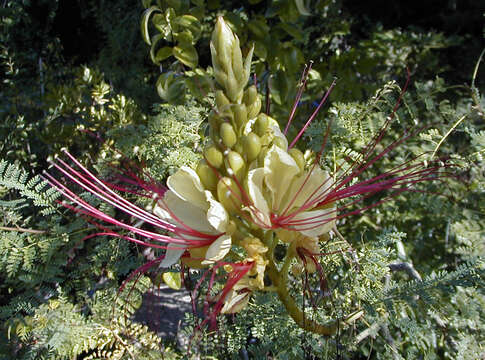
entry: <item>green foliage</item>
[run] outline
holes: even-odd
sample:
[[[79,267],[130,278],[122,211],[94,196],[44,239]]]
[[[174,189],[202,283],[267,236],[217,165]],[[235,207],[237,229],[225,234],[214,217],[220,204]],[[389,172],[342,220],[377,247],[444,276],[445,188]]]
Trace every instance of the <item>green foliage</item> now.
[[[149,278],[142,278],[130,292],[137,305],[131,302],[129,309],[126,309],[126,302],[113,294],[109,295],[106,291],[95,297],[89,306],[90,316],[86,311],[71,303],[61,294],[58,298],[50,300],[36,309],[32,316],[27,317],[12,330],[24,341],[29,341],[32,345],[23,358],[28,358],[34,354],[38,357],[48,353],[51,359],[71,359],[80,356],[87,359],[99,359],[103,358],[114,359],[158,359],[163,348],[160,339],[145,326],[131,322],[127,317],[131,316],[135,307],[141,303],[141,294],[147,291],[150,284]],[[114,313],[106,314],[106,310],[113,306],[114,296],[121,304],[122,308],[125,308],[125,313]],[[169,356],[170,351],[165,350]]]
[[[0,193],[4,193],[7,191],[14,190],[18,192],[24,199],[28,199],[32,201],[34,205],[46,208],[41,211],[41,214],[46,215],[53,212],[53,202],[58,197],[58,193],[53,189],[43,180],[38,176],[32,177],[29,181],[29,176],[26,171],[13,164],[10,164],[6,161],[2,160],[0,163]],[[11,208],[15,208],[20,210],[23,206],[24,200],[13,200],[11,201],[3,202],[2,206]]]
[[[116,238],[83,238],[96,230],[81,217],[55,206],[58,195],[38,177],[29,176],[25,168],[39,173],[46,168],[45,160],[64,147],[95,164],[101,174],[111,175],[105,160],[111,160],[112,147],[143,163],[147,172],[161,182],[178,166],[195,164],[198,150],[206,135],[203,123],[212,101],[208,46],[210,34],[216,15],[223,15],[241,40],[245,52],[255,44],[254,71],[261,94],[269,90],[271,113],[283,126],[297,90],[296,84],[305,63],[313,60],[313,67],[289,135],[291,139],[315,108],[315,103],[336,76],[338,81],[329,103],[302,138],[318,152],[330,119],[333,128],[321,163],[330,169],[350,164],[391,114],[406,78],[405,67],[411,70],[411,84],[378,150],[401,138],[406,130],[422,129],[363,175],[372,177],[421,154],[423,159],[449,159],[455,166],[446,170],[454,174],[446,182],[426,185],[417,192],[395,198],[359,216],[339,222],[339,230],[355,250],[358,261],[342,247],[322,247],[322,252],[338,252],[320,258],[332,296],[322,296],[316,275],[309,278],[311,293],[319,306],[314,310],[306,296],[306,316],[326,322],[363,308],[350,326],[342,327],[337,337],[323,339],[304,333],[284,314],[273,293],[256,296],[244,312],[222,319],[219,333],[193,339],[193,347],[208,358],[306,358],[441,359],[475,359],[483,357],[485,310],[484,284],[485,146],[483,71],[479,35],[448,30],[456,25],[444,7],[432,19],[448,18],[446,26],[433,30],[420,27],[391,27],[367,17],[368,13],[355,13],[347,2],[285,0],[271,1],[143,1],[139,3],[112,0],[83,2],[81,19],[92,20],[99,33],[94,51],[77,56],[88,60],[85,66],[72,66],[74,59],[64,58],[60,37],[52,29],[59,11],[60,1],[10,1],[3,1],[0,10],[0,57],[2,86],[0,92],[0,179],[0,358],[11,359],[151,359],[188,357],[184,352],[170,350],[156,334],[131,320],[151,282],[146,276],[117,296],[120,285],[146,258],[138,247]],[[302,277],[294,277],[291,292],[302,304]],[[471,19],[456,1],[449,2],[459,7],[452,14],[458,19]],[[158,105],[153,85],[162,99],[179,105]],[[105,144],[83,134],[85,130],[101,135]],[[410,4],[394,4],[399,11]],[[188,336],[193,335],[193,327],[187,327]],[[140,16],[143,36],[139,36]]]
[[[108,135],[116,140],[116,148],[121,150],[127,156],[137,158],[144,163],[152,176],[161,181],[172,172],[183,165],[194,165],[200,157],[195,151],[200,145],[204,127],[202,125],[207,108],[193,104],[186,106],[177,106],[165,104],[154,108],[155,115],[149,117],[146,125],[132,126],[111,130]]]

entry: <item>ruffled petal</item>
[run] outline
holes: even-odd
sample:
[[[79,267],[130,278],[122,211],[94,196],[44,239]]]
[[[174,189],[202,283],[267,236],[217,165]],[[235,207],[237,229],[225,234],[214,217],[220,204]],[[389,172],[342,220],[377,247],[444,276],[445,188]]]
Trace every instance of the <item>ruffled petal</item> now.
[[[300,232],[300,233],[309,237],[318,237],[330,231],[334,227],[335,223],[336,211],[335,207],[330,208],[319,210],[315,210],[302,212],[297,214],[293,217],[291,221],[297,223],[291,226],[293,230]]]
[[[230,250],[232,245],[231,236],[227,235],[222,235],[213,242],[209,247],[205,255],[205,260],[201,261],[203,265],[212,264],[220,260],[225,257]]]
[[[168,177],[167,182],[168,188],[180,198],[204,210],[207,210],[208,206],[204,192],[204,188],[196,172],[189,167],[183,166],[174,174]]]
[[[304,205],[306,206],[311,205],[307,209],[314,207],[310,204],[312,200],[320,199],[328,190],[332,186],[332,181],[327,171],[322,170],[319,166],[315,166],[311,172],[307,171],[303,174],[295,178],[289,189],[280,209],[280,211],[286,213],[291,212],[291,209],[299,208]]]
[[[165,193],[163,200],[159,201],[153,212],[158,216],[174,224],[182,227],[184,226],[197,231],[209,234],[216,234],[219,232],[209,223],[207,216],[207,211],[187,201],[183,200],[170,190]]]
[[[271,225],[269,208],[266,200],[263,194],[263,182],[265,174],[264,168],[259,168],[249,171],[248,176],[248,196],[252,202],[253,208],[246,208],[246,210],[250,211],[253,221],[257,224],[263,224],[269,227]]]
[[[205,191],[206,200],[209,204],[209,208],[207,212],[207,220],[217,231],[221,232],[225,232],[227,228],[229,221],[229,216],[222,204],[215,200],[215,199],[210,191]]]
[[[166,251],[164,259],[161,261],[160,266],[165,268],[173,265],[176,264],[185,251],[186,247],[181,245],[175,244],[171,244],[167,250]],[[181,249],[176,249],[176,248],[180,248]]]
[[[280,209],[280,205],[283,198],[288,191],[295,176],[299,173],[300,169],[295,161],[287,152],[276,146],[272,146],[268,152],[264,160],[265,183],[271,192],[272,202],[272,210],[276,212]]]

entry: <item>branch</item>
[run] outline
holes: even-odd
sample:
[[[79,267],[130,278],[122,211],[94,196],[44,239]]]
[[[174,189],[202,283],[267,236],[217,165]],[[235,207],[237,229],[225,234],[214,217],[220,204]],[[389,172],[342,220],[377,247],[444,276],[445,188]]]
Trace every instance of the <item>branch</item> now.
[[[415,269],[411,263],[407,262],[402,262],[400,263],[393,263],[388,265],[391,271],[404,271],[408,273],[408,275],[415,279],[419,281],[423,281],[421,276]]]
[[[24,229],[26,228],[14,227],[8,227],[0,226],[0,230],[7,231],[12,231],[28,233],[37,234],[44,234],[48,232],[44,230]]]

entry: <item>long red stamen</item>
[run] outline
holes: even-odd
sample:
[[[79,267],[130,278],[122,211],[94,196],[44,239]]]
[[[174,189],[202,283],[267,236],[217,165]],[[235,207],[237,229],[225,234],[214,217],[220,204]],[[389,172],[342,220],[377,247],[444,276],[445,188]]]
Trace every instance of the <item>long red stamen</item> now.
[[[312,67],[313,61],[310,61],[309,66],[305,65],[305,67],[299,82],[299,88],[291,111],[289,117],[288,121],[283,133],[286,135],[293,118],[300,101],[300,100],[305,89],[308,76],[309,73]]]
[[[291,149],[303,134],[306,130],[307,128],[317,115],[320,110],[320,109],[326,101],[336,84],[336,80],[334,79],[331,84],[329,88],[323,97],[316,109],[294,139],[293,140],[287,149]]]
[[[175,225],[169,222],[163,220],[153,214],[142,209],[131,203],[117,194],[107,185],[96,177],[76,160],[72,155],[66,152],[67,156],[81,169],[82,173],[72,168],[65,162],[58,158],[58,163],[53,163],[54,167],[60,171],[72,181],[102,200],[130,215],[161,229],[177,234],[178,238],[163,235],[138,228],[119,221],[93,207],[49,174],[45,172],[46,180],[67,198],[82,208],[75,211],[95,218],[117,226],[149,239],[170,244],[178,244],[193,247],[198,247],[207,245],[213,242],[219,235],[208,234],[202,233],[193,229],[178,221],[179,225]],[[133,241],[148,246],[154,245],[126,236],[126,240]],[[114,233],[109,235],[121,237],[118,233]],[[75,209],[74,208],[64,203],[67,208]],[[161,248],[169,248],[166,246],[162,247],[157,246]]]

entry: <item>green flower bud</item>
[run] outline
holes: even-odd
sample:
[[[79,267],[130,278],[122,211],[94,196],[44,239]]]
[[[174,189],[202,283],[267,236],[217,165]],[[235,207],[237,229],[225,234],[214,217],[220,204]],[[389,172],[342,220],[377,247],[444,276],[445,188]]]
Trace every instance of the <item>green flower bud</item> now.
[[[266,114],[262,113],[260,114],[259,114],[255,123],[255,132],[260,136],[264,136],[267,131],[270,122],[268,117]]]
[[[231,148],[235,145],[237,141],[237,137],[233,127],[232,125],[226,122],[225,122],[221,124],[219,132],[222,139],[223,143],[226,147]]]
[[[258,96],[258,94],[257,89],[255,85],[250,85],[252,86],[248,87],[244,93],[244,103],[248,106],[255,102]]]
[[[212,61],[214,65],[218,64],[217,65],[222,68],[221,70],[227,73],[227,70],[231,67],[232,59],[232,49],[235,41],[235,37],[230,28],[227,26],[222,17],[218,17],[214,30],[212,34],[211,43]]]
[[[242,99],[244,90],[249,78],[251,62],[254,46],[249,52],[246,58],[243,60],[238,38],[225,23],[222,17],[219,17],[213,32],[210,45],[215,78],[218,83],[225,91],[225,95],[234,103],[240,103]]]
[[[237,152],[231,150],[227,156],[227,166],[226,167],[231,169],[236,177],[240,180],[244,175],[246,165],[244,160],[242,156]]]
[[[217,107],[220,111],[225,105],[229,105],[230,103],[230,102],[224,94],[222,90],[217,90],[215,93],[215,98]]]
[[[231,74],[227,76],[227,79],[225,85],[226,93],[231,100],[235,103],[239,103],[241,99],[243,91],[243,88],[241,88],[235,77]]]
[[[223,164],[223,155],[221,151],[219,151],[215,145],[209,145],[204,151],[204,156],[208,163],[213,166],[213,167],[218,168]]]
[[[288,151],[288,152],[290,156],[294,159],[301,171],[303,171],[305,166],[306,160],[305,162],[304,156],[302,152],[296,148],[293,148]]]
[[[246,124],[248,119],[246,106],[243,104],[234,104],[232,108],[234,116],[235,121],[238,128],[240,130],[244,128]]]
[[[241,154],[245,153],[244,152],[243,146],[241,142],[242,141],[238,141],[234,147],[233,150]]]
[[[238,212],[241,206],[241,193],[239,188],[234,180],[228,177],[224,177],[219,180],[217,187],[217,192],[218,200],[224,207],[229,213],[234,213]]]
[[[255,118],[260,112],[261,110],[262,102],[260,97],[258,95],[256,99],[251,105],[248,106],[248,118],[251,119]]]
[[[208,165],[207,161],[203,159],[203,160],[199,161],[198,166],[197,164],[196,172],[205,188],[211,191],[212,191],[216,190],[218,181],[218,178],[213,169]]]
[[[261,150],[261,141],[260,137],[253,132],[250,132],[249,134],[242,139],[243,148],[248,162],[252,162],[255,158],[256,159],[259,154]]]

